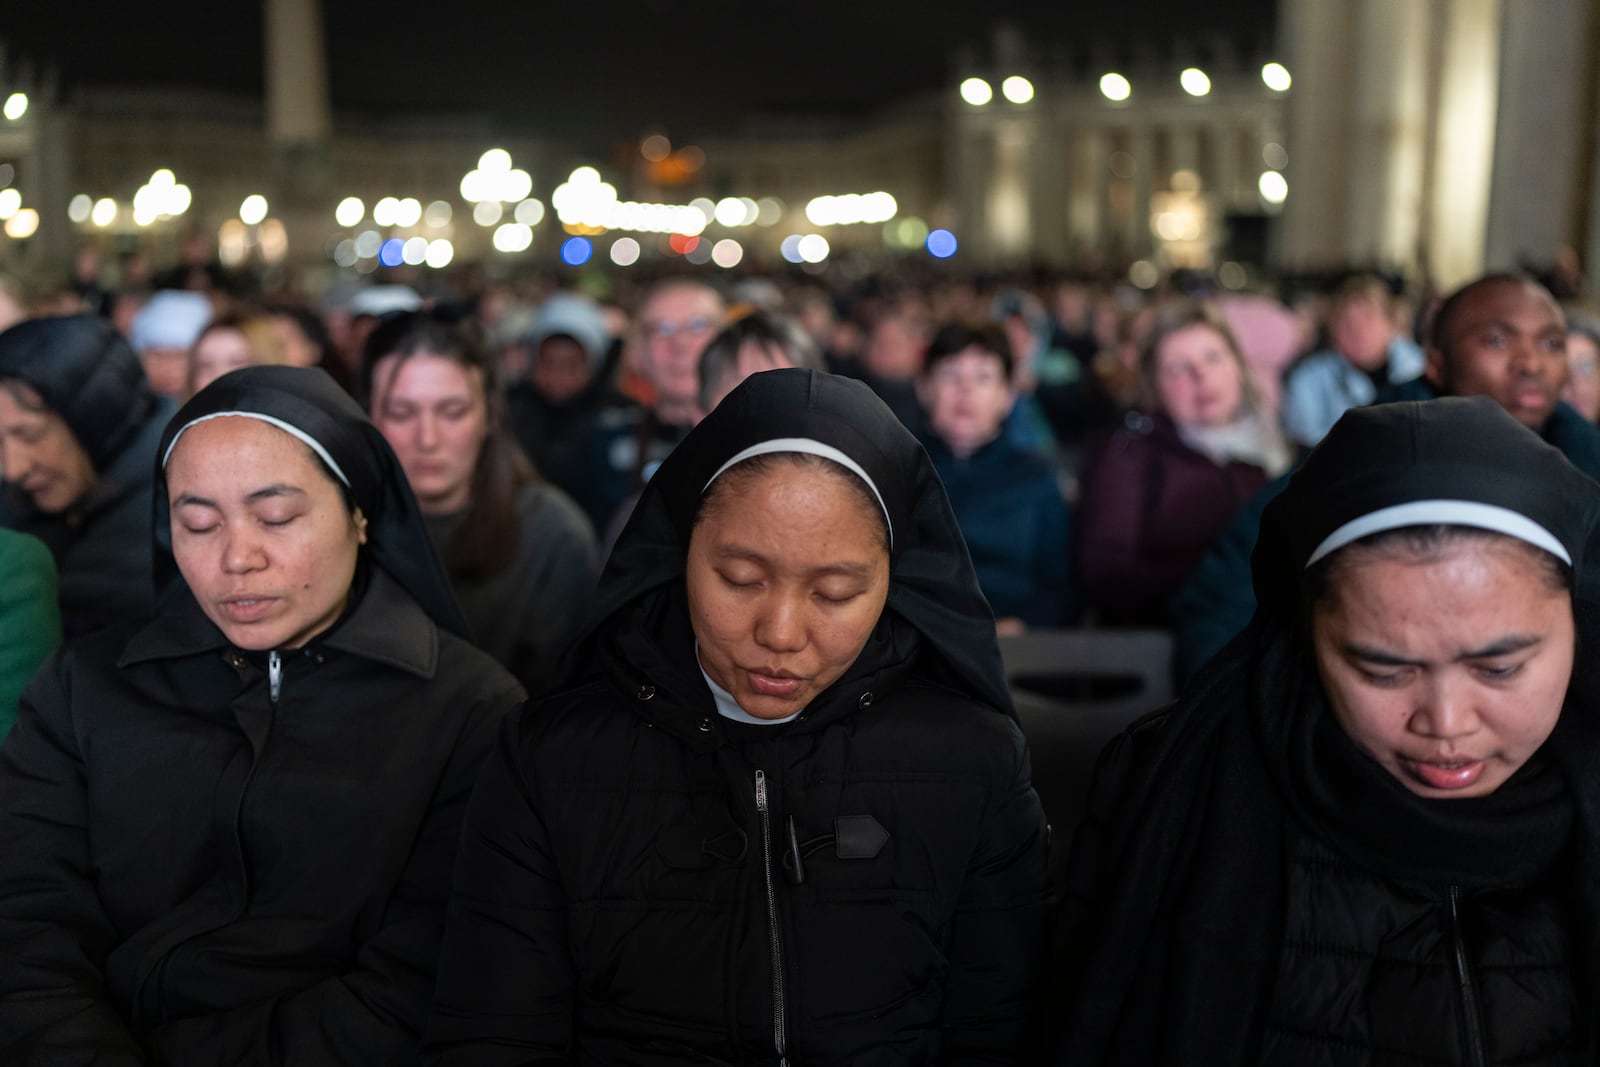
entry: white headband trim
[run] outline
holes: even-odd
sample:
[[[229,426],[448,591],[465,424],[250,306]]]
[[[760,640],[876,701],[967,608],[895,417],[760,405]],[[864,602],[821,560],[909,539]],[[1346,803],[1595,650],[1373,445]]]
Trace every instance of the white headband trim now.
[[[198,417],[183,426],[175,435],[162,457],[161,466],[165,470],[173,450],[185,432],[197,424],[217,418],[232,417],[241,417],[253,419],[269,424],[289,434],[309,447],[347,489],[351,487],[349,479],[320,442],[316,440],[299,428],[275,417],[255,412],[233,410],[219,412]]]
[[[889,533],[890,548],[893,547],[894,532],[892,519],[877,486],[867,473],[857,462],[837,448],[809,438],[775,438],[746,448],[725,462],[708,480],[702,490],[702,494],[723,474],[735,465],[757,456],[779,453],[800,453],[814,455],[831,461],[847,469],[865,483],[879,504],[884,516]]]
[[[1525,542],[1552,554],[1569,566],[1573,564],[1569,552],[1549,530],[1523,514],[1501,507],[1478,502],[1447,499],[1434,499],[1410,502],[1379,509],[1344,524],[1327,536],[1311,554],[1305,565],[1309,567],[1336,550],[1371,534],[1409,526],[1440,524],[1466,526],[1497,532]]]

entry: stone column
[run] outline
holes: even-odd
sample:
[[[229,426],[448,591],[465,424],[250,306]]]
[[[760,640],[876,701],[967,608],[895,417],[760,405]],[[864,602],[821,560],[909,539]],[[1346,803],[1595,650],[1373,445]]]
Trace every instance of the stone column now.
[[[1435,130],[1429,174],[1425,243],[1428,274],[1441,289],[1449,290],[1482,273],[1496,131],[1496,103],[1498,79],[1500,0],[1435,0],[1440,57],[1436,96],[1433,102]]]
[[[1346,161],[1348,149],[1348,105],[1357,71],[1352,25],[1352,4],[1344,0],[1284,0],[1278,5],[1283,56],[1294,80],[1287,104],[1285,146],[1290,164],[1285,172],[1289,194],[1275,231],[1279,264],[1290,270],[1305,270],[1335,264],[1343,258],[1342,232],[1346,205]]]
[[[1422,181],[1426,145],[1427,58],[1430,6],[1428,0],[1362,0],[1357,17],[1354,44],[1358,59],[1356,80],[1347,89],[1353,94],[1348,161],[1345,171],[1349,198],[1344,230],[1343,252],[1347,261],[1409,267],[1414,265],[1423,194]]]
[[[321,261],[333,205],[328,156],[332,120],[320,0],[263,0],[265,116],[272,166],[271,182],[265,190],[273,216],[282,220],[287,228],[289,262],[303,265]]]

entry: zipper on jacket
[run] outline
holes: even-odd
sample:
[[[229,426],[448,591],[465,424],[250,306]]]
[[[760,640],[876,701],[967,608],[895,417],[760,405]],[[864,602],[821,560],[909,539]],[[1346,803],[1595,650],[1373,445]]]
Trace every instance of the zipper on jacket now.
[[[767,781],[763,770],[757,769],[755,773],[755,798],[761,826],[763,860],[771,949],[774,1027],[774,1045],[779,1057],[779,1067],[788,1067],[786,1052],[786,1010],[782,951],[776,893],[773,872],[770,822],[771,818],[767,792]]]
[[[274,708],[278,704],[281,690],[283,669],[279,651],[271,650],[268,657],[268,673],[270,700]]]
[[[1448,900],[1454,960],[1463,1016],[1463,1032],[1466,1045],[1467,1062],[1475,1067],[1488,1067],[1489,1062],[1483,1030],[1475,980],[1469,964],[1460,918],[1460,906],[1461,891],[1459,886],[1451,885],[1448,891]]]

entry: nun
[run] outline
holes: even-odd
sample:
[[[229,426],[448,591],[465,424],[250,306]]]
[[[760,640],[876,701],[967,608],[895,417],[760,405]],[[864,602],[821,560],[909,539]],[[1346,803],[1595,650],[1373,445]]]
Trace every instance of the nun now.
[[[150,391],[135,352],[107,322],[92,314],[26,320],[0,334],[0,456],[3,460],[3,483],[0,487],[0,525],[33,535],[49,546],[59,577],[59,607],[68,638],[117,622],[146,620],[155,608],[149,536],[151,480],[157,442],[173,407]]]
[[[1055,967],[1063,988],[1060,1064],[1594,1064],[1600,954],[1600,748],[1594,668],[1574,655],[1598,640],[1596,535],[1600,488],[1490,399],[1478,397],[1370,407],[1347,412],[1267,510],[1253,562],[1258,609],[1251,624],[1200,675],[1178,704],[1131,727],[1102,754],[1087,819],[1074,838],[1064,897],[1064,936]]]
[[[1047,830],[1001,671],[994,629],[946,498],[921,447],[864,384],[805,369],[759,372],[735,389],[668,458],[647,487],[604,572],[591,621],[571,656],[568,677],[506,731],[476,790],[464,834],[427,1046],[432,1064],[617,1063],[924,1064],[1015,1061],[1025,1044],[1039,965],[1046,875]]]
[[[152,622],[93,634],[50,658],[23,696],[18,723],[0,751],[0,1063],[185,1064],[325,1063],[391,1065],[419,1062],[418,1030],[427,1010],[460,823],[479,767],[521,689],[503,669],[459,637],[464,628],[398,461],[360,409],[322,371],[277,366],[240,369],[202,390],[165,426],[156,455],[153,555],[166,596]]]

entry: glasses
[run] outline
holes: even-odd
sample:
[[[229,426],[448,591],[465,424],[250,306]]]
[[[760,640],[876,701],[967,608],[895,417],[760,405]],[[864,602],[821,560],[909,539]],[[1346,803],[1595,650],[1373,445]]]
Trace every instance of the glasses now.
[[[644,331],[648,337],[669,339],[682,334],[702,334],[710,331],[716,324],[714,319],[704,316],[697,316],[682,322],[659,321],[644,323]]]

